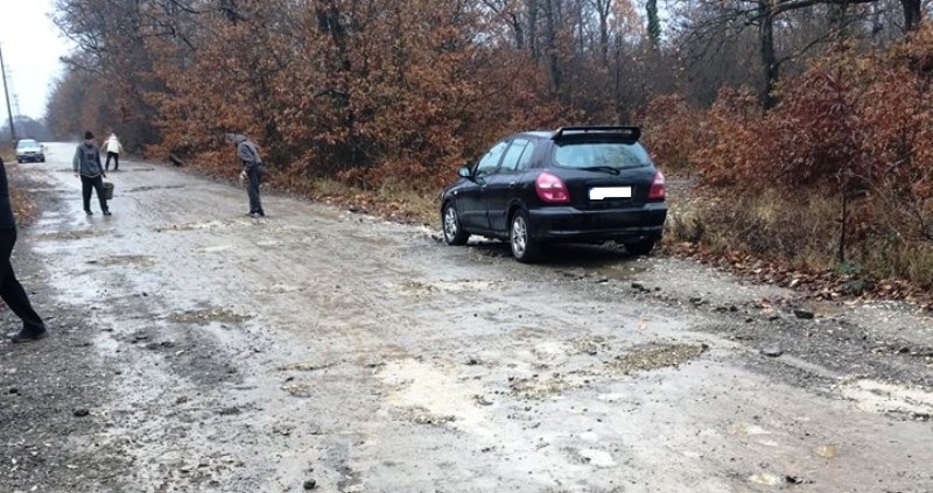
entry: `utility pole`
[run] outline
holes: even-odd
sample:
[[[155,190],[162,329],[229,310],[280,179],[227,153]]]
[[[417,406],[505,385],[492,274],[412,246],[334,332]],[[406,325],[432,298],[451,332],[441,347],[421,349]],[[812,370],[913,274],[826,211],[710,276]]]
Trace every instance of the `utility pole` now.
[[[16,141],[16,137],[12,112],[11,108],[5,69],[2,56],[2,48],[0,48],[0,76],[2,76],[7,110],[10,124],[11,142],[15,145]]]

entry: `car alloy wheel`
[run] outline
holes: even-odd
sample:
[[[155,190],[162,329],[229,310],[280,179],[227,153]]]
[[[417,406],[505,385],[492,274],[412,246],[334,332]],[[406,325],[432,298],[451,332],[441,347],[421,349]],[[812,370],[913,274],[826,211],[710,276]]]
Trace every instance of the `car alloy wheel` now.
[[[457,246],[465,244],[468,240],[469,234],[464,231],[461,226],[456,208],[452,203],[447,203],[444,208],[443,217],[443,226],[445,242],[449,245],[453,245]]]
[[[532,262],[537,258],[539,247],[531,238],[527,218],[527,213],[522,210],[517,210],[513,216],[511,223],[509,238],[513,257],[520,262]]]

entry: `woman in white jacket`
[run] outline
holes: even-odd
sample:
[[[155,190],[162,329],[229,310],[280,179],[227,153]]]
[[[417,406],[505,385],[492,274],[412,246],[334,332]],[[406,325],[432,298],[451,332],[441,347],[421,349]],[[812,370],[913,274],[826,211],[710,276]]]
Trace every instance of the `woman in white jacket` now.
[[[107,153],[105,167],[105,171],[109,171],[110,162],[112,157],[114,160],[114,171],[118,171],[119,163],[119,155],[122,151],[122,147],[115,133],[111,133],[104,145],[104,149]]]

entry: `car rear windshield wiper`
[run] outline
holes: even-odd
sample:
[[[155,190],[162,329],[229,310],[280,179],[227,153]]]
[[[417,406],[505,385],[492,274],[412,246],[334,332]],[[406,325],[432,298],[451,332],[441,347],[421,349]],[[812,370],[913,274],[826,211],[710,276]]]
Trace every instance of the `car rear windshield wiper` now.
[[[592,166],[590,167],[579,168],[579,169],[589,171],[600,171],[617,175],[620,173],[620,169],[610,166]]]

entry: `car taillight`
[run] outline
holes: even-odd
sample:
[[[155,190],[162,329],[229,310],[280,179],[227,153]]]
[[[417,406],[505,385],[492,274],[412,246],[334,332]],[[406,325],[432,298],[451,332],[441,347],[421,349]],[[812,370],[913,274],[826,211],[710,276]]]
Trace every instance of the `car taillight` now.
[[[570,198],[569,193],[565,184],[560,178],[548,172],[543,172],[536,178],[535,187],[538,196],[544,203],[570,203]]]
[[[659,170],[658,170],[655,175],[648,194],[648,200],[664,200],[666,195],[665,180],[663,173]]]

